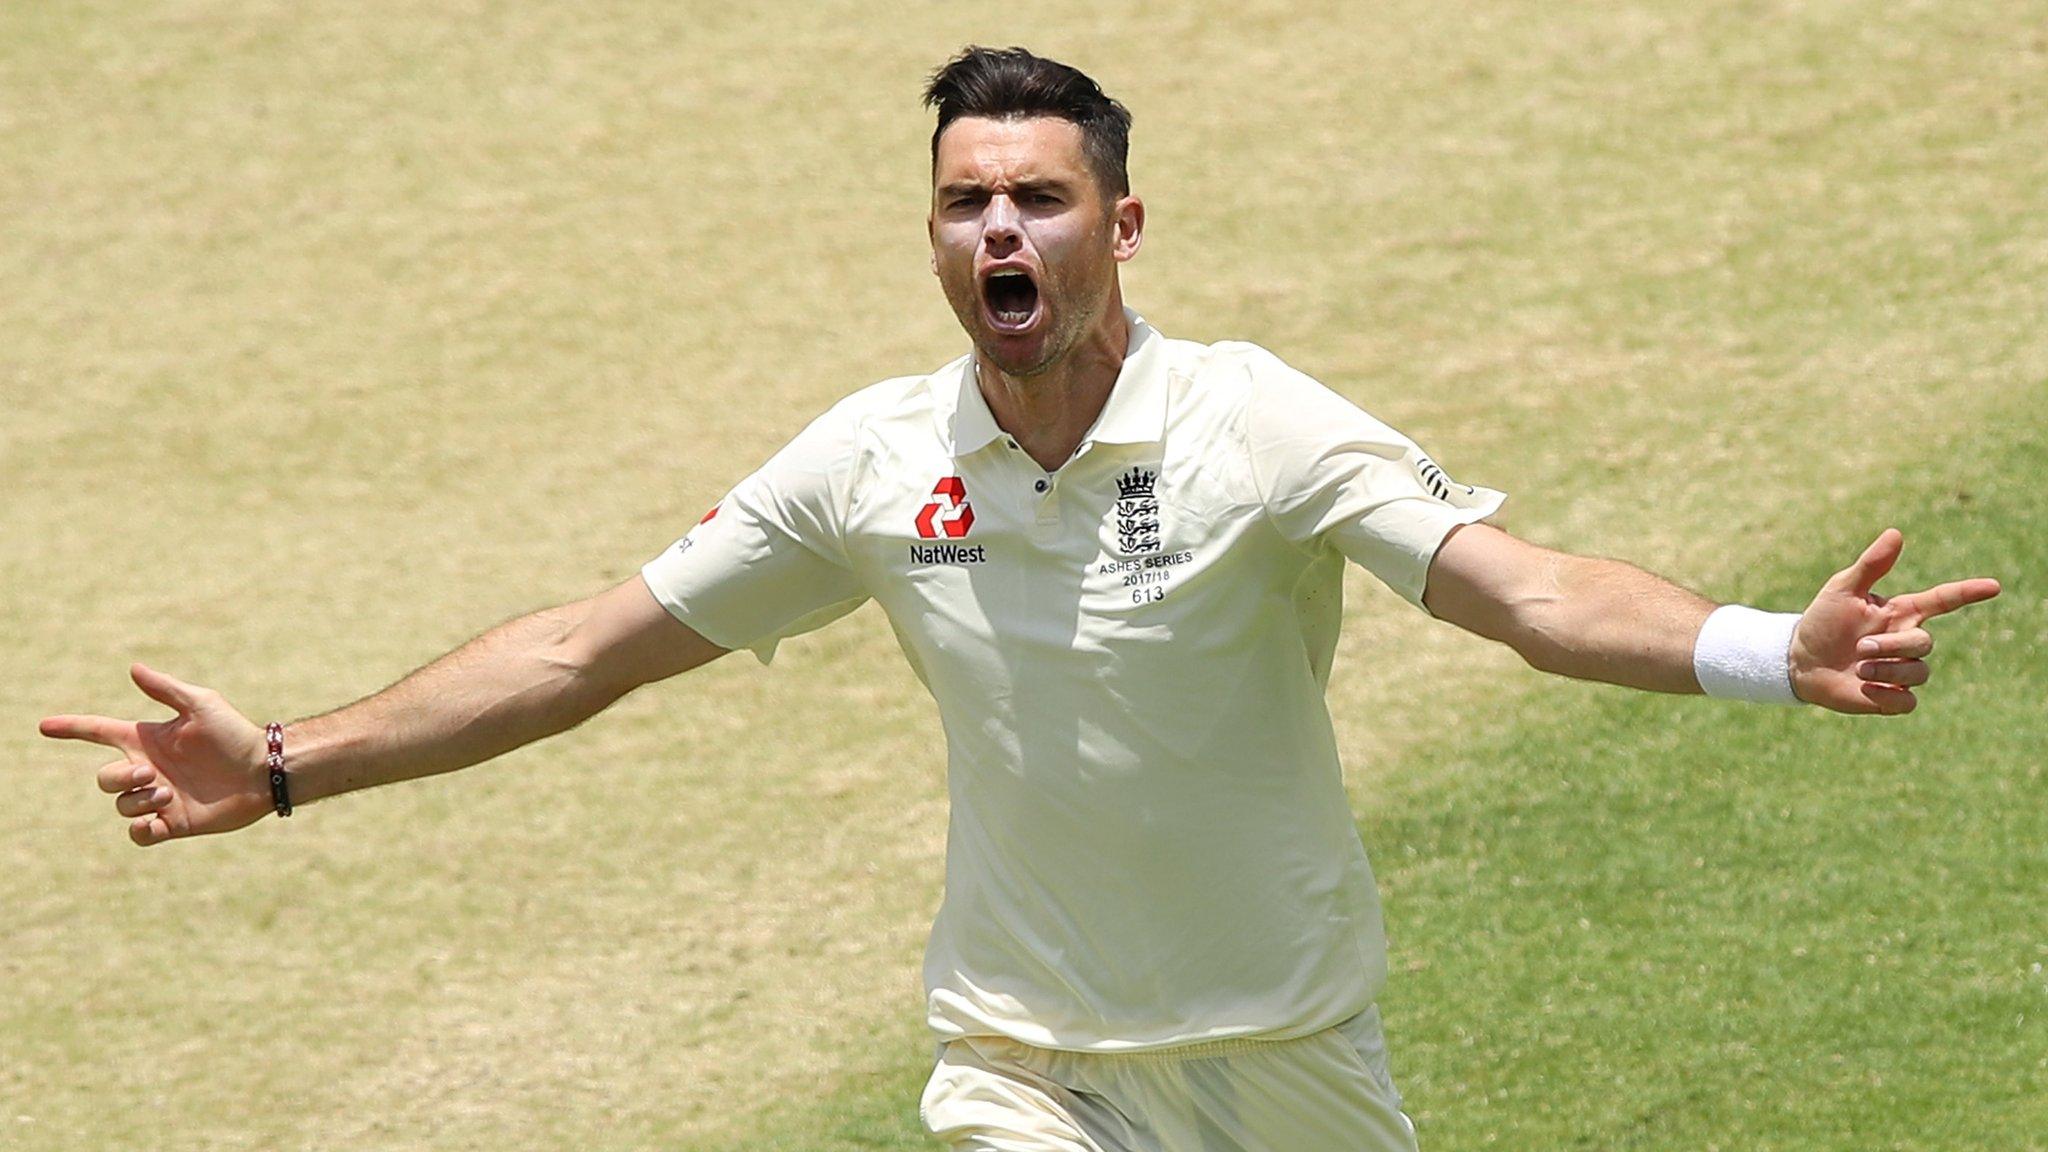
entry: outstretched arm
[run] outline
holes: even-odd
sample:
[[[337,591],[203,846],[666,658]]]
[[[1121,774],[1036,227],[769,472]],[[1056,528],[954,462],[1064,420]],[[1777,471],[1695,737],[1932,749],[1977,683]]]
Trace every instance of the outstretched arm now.
[[[686,671],[725,654],[662,608],[638,575],[590,599],[536,612],[496,627],[380,692],[333,712],[289,725],[284,737],[293,803],[466,767],[575,726],[641,685]],[[141,691],[178,714],[166,721],[126,721],[100,716],[52,716],[39,725],[43,736],[98,742],[123,754],[97,772],[100,789],[115,795],[116,810],[131,819],[129,836],[140,845],[246,827],[271,811],[263,731],[212,690],[193,686],[137,664],[130,671]]]
[[[1652,574],[1622,562],[1570,555],[1534,546],[1486,524],[1454,529],[1430,565],[1424,604],[1432,613],[1479,635],[1506,643],[1538,670],[1662,692],[1699,693],[1693,655],[1702,626],[1717,605]],[[1928,619],[1999,594],[1996,580],[1962,580],[1887,599],[1872,590],[1896,562],[1904,542],[1896,530],[1886,530],[1855,562],[1829,579],[1797,623],[1788,655],[1790,686],[1799,699],[1843,712],[1896,714],[1910,711],[1917,704],[1911,689],[1928,681],[1932,639],[1922,626]]]

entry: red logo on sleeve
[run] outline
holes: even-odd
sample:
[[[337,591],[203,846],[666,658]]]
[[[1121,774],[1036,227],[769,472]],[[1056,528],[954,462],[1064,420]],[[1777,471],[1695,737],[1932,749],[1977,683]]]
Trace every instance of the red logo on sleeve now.
[[[934,499],[923,508],[916,518],[915,525],[918,535],[924,539],[950,538],[957,539],[967,535],[974,521],[974,515],[967,499],[964,483],[959,477],[947,477],[940,480],[932,491]]]

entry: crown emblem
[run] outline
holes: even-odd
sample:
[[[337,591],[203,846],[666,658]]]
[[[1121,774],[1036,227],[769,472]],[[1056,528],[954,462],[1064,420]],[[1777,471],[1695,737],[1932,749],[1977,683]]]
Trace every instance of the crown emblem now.
[[[1120,499],[1127,500],[1131,499],[1150,498],[1154,493],[1156,474],[1139,467],[1134,467],[1116,480]]]
[[[1155,493],[1157,473],[1142,467],[1135,466],[1116,479],[1118,495],[1114,508],[1116,533],[1119,551],[1128,556],[1157,551],[1161,545],[1160,505]]]

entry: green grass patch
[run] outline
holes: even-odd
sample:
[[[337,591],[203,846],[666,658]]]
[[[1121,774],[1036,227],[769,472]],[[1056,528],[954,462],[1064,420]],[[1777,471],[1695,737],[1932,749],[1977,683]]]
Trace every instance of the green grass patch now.
[[[1981,573],[2004,579],[2004,597],[1937,625],[1937,674],[1913,717],[1883,721],[1604,691],[1526,701],[1506,731],[1446,741],[1447,786],[1405,794],[1365,820],[1387,891],[1398,973],[1386,996],[1391,1042],[1427,1142],[1437,1147],[1736,1148],[2035,1148],[2048,1128],[2048,945],[2040,903],[2048,881],[2048,791],[2040,748],[2048,673],[2039,656],[2048,637],[2048,522],[2037,494],[2048,475],[2048,403],[2038,394],[1987,416],[1965,453],[1936,452],[1945,465],[1872,497],[1897,509],[1909,554],[1880,591]],[[1797,550],[1745,573],[1734,591],[1752,602],[1794,607],[1875,534],[1872,517],[1827,525]]]

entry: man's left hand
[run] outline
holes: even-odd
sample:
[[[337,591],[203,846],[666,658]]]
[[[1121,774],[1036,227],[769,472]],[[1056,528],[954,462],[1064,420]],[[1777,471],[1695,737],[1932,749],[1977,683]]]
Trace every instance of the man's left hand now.
[[[1799,699],[1840,712],[1860,714],[1902,714],[1912,711],[1918,702],[1911,689],[1927,682],[1933,639],[1922,625],[1929,619],[1999,595],[1997,580],[1981,578],[1947,582],[1922,591],[1889,597],[1874,593],[1873,586],[1891,570],[1903,550],[1903,535],[1895,529],[1887,529],[1848,567],[1830,578],[1799,620],[1790,653],[1792,687]]]

